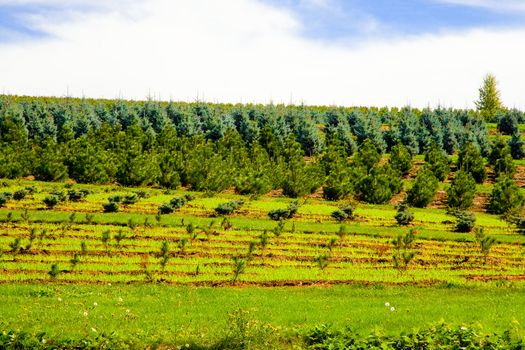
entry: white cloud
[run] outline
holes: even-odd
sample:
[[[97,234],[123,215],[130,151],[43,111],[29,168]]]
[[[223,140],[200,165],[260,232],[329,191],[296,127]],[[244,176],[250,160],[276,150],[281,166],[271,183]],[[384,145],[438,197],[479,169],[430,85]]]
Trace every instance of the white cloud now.
[[[512,11],[525,11],[525,1],[521,0],[435,0],[439,2],[457,5],[469,6],[480,7],[503,12]]]
[[[143,99],[150,93],[163,99],[186,100],[202,99],[221,102],[289,102],[315,104],[402,106],[409,103],[419,107],[440,105],[461,107],[472,106],[484,75],[491,71],[499,79],[504,101],[507,105],[525,108],[525,101],[522,94],[525,89],[525,52],[520,43],[525,42],[525,30],[488,31],[480,30],[456,34],[430,35],[389,42],[373,42],[357,47],[311,41],[300,36],[301,23],[288,11],[276,9],[253,0],[152,0],[145,2],[129,2],[125,14],[114,9],[103,12],[74,13],[67,21],[58,21],[54,18],[39,18],[37,25],[52,35],[50,39],[12,44],[0,44],[0,92],[35,95],[65,95],[114,98],[118,97]]]

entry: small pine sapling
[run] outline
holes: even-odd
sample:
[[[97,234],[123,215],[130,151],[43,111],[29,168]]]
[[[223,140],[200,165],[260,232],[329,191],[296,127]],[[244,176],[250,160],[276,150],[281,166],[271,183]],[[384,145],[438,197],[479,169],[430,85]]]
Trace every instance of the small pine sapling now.
[[[483,262],[484,266],[487,262],[488,256],[489,255],[493,245],[497,242],[496,241],[493,237],[485,235],[483,228],[477,228],[475,231],[475,237],[477,244],[478,242],[480,253],[482,254],[483,258]]]
[[[394,266],[399,272],[403,272],[407,270],[408,266],[411,261],[415,256],[416,252],[413,250],[414,246],[415,237],[416,231],[411,229],[410,232],[404,236],[402,235],[397,236],[397,238],[392,241],[392,243],[394,250],[393,260],[394,262]]]
[[[232,259],[233,264],[232,268],[233,274],[233,278],[232,282],[235,284],[239,278],[241,274],[245,272],[247,265],[247,260],[243,259],[238,256],[234,256]]]

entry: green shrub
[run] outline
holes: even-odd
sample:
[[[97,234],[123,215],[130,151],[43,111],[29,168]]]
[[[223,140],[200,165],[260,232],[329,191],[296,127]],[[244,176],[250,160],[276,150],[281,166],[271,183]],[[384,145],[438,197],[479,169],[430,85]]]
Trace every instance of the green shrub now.
[[[7,203],[8,199],[5,195],[4,193],[0,193],[0,208],[2,207]]]
[[[410,209],[407,203],[403,202],[402,202],[397,205],[397,212],[395,216],[396,222],[397,220],[398,225],[402,225],[404,226],[408,225],[413,221],[414,217],[413,213]]]
[[[88,190],[68,190],[67,195],[69,199],[70,200],[74,202],[78,202],[85,198],[89,192]]]
[[[137,195],[138,194],[133,193],[131,194],[125,195],[122,199],[122,204],[127,205],[131,205],[135,204],[138,200],[139,199]]]
[[[459,211],[455,213],[455,215],[457,217],[457,221],[455,227],[455,231],[458,232],[467,233],[472,231],[475,225],[475,221],[476,221],[474,214],[467,212],[463,211]]]
[[[60,198],[58,196],[54,195],[49,195],[44,198],[43,202],[46,206],[48,208],[53,208],[60,202]]]
[[[53,189],[50,193],[50,195],[52,195],[56,196],[59,200],[61,202],[66,200],[67,199],[66,194],[62,191],[55,189]]]
[[[25,188],[26,192],[30,195],[32,195],[37,192],[37,188],[34,186],[26,186]]]
[[[120,203],[122,201],[123,197],[120,195],[113,195],[108,197],[108,201],[112,203]]]
[[[166,203],[162,204],[158,207],[159,214],[169,214],[173,212],[174,210],[174,209],[170,204]]]
[[[282,220],[289,219],[294,217],[298,210],[298,205],[297,201],[290,203],[288,207],[284,209],[279,209],[271,210],[268,214],[269,217],[273,220],[277,221]]]
[[[15,191],[13,195],[13,199],[18,201],[24,199],[27,194],[26,190],[22,189]]]
[[[111,201],[110,202],[104,203],[103,204],[103,211],[107,213],[114,212],[118,212],[119,208],[119,206],[117,202]]]
[[[215,208],[215,213],[219,215],[228,215],[232,214],[235,210],[238,210],[244,203],[243,199],[238,201],[232,201],[220,204]]]
[[[352,219],[353,217],[353,211],[356,209],[352,206],[351,205],[344,207],[335,211],[331,213],[331,216],[335,219],[340,222],[344,221],[348,219]]]
[[[175,197],[170,200],[170,204],[173,209],[176,210],[180,208],[186,204],[186,198],[184,197]]]

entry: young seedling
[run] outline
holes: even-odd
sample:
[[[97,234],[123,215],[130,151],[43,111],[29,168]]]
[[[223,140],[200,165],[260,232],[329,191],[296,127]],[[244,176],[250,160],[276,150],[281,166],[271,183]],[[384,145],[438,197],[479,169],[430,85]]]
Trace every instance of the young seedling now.
[[[328,254],[318,254],[314,259],[314,260],[317,264],[317,265],[322,271],[327,267],[329,263],[330,255]]]
[[[126,239],[126,235],[124,234],[122,230],[119,230],[117,234],[113,236],[116,242],[117,247],[120,247],[120,244],[122,240]]]
[[[89,225],[93,223],[94,217],[94,215],[89,213],[86,213],[85,216],[85,223]]]
[[[394,240],[393,239],[392,243],[394,250],[393,260],[394,262],[394,267],[401,273],[407,270],[409,264],[414,257],[416,253],[413,249],[413,245],[415,238],[415,230],[410,230],[410,232],[404,236],[400,235]]]
[[[257,241],[250,241],[248,246],[248,250],[246,258],[249,263],[252,259],[253,261],[253,254],[255,251],[257,247]]]
[[[30,219],[30,215],[27,209],[26,209],[22,212],[21,216],[22,220],[27,224],[29,224]]]
[[[40,233],[38,238],[39,240],[38,246],[40,247],[42,245],[43,241],[47,234],[47,230],[46,229],[42,229]]]
[[[186,238],[182,238],[180,239],[179,240],[177,246],[179,250],[179,254],[184,255],[185,253],[186,247],[188,243],[188,239]]]
[[[80,261],[80,255],[78,253],[74,253],[74,255],[72,259],[70,261],[71,265],[70,270],[70,272],[74,270],[74,269],[78,264]]]
[[[485,235],[483,228],[477,228],[475,231],[475,236],[476,240],[479,245],[480,253],[482,254],[483,258],[483,264],[485,265],[487,262],[488,256],[490,253],[492,247],[495,243],[495,239],[493,237]]]
[[[245,270],[247,266],[247,261],[243,259],[238,256],[234,256],[232,259],[233,264],[232,268],[233,274],[233,278],[232,282],[235,284],[239,278],[240,275],[245,272]]]
[[[262,234],[259,237],[259,244],[261,247],[261,255],[263,255],[264,251],[266,248],[269,242],[269,238],[267,232],[267,230],[264,230]]]
[[[29,241],[27,245],[26,246],[25,250],[28,251],[31,249],[34,241],[37,237],[36,228],[32,227],[29,231],[30,231],[29,236]]]
[[[107,254],[109,251],[109,243],[111,238],[110,231],[111,230],[107,230],[103,231],[101,236],[101,240],[105,248]]]
[[[135,234],[135,229],[136,229],[138,225],[133,221],[134,220],[130,218],[127,223],[128,228],[130,229],[133,234]]]
[[[48,274],[52,280],[54,280],[58,277],[61,272],[61,270],[59,269],[57,264],[52,264],[50,270],[49,272],[48,270]]]
[[[342,225],[339,228],[338,232],[336,233],[339,239],[342,241],[345,239],[348,234],[348,231],[346,226]]]
[[[159,223],[160,225],[162,218],[162,216],[160,211],[155,215],[155,219],[158,225]]]
[[[228,217],[224,217],[221,223],[221,227],[225,230],[230,230],[233,226],[229,218]]]
[[[332,251],[335,246],[337,242],[337,238],[335,237],[333,237],[327,242],[326,247],[331,253]]]
[[[285,221],[281,219],[278,223],[276,227],[273,230],[273,232],[276,237],[280,237],[280,235],[284,232],[285,222]]]
[[[21,239],[20,237],[16,237],[14,241],[9,244],[9,246],[11,249],[11,253],[13,254],[13,258],[15,258],[18,254],[20,252],[21,246]]]
[[[81,255],[84,256],[88,254],[88,250],[87,245],[85,241],[82,241],[81,244]]]
[[[160,263],[162,270],[163,271],[164,271],[170,257],[169,246],[167,241],[163,241],[161,247],[160,252],[158,256],[160,259]]]
[[[202,227],[201,229],[206,236],[207,241],[211,241],[210,240],[211,235],[215,233],[216,232],[213,228],[213,227],[215,223],[213,220],[207,227]]]

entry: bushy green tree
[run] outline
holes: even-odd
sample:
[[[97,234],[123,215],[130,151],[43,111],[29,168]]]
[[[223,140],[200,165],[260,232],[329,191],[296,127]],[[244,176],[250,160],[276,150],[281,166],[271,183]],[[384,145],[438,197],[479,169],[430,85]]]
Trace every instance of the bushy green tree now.
[[[372,141],[366,139],[363,143],[359,148],[357,153],[354,155],[353,160],[354,165],[361,167],[365,169],[367,173],[370,173],[371,169],[378,164],[381,158],[381,155]]]
[[[436,177],[439,181],[443,181],[447,178],[450,171],[449,159],[445,152],[441,149],[434,143],[430,147],[430,148],[425,155],[426,166]]]
[[[399,143],[391,149],[390,156],[390,164],[392,168],[400,173],[400,174],[405,175],[409,172],[412,166],[412,157],[407,147],[403,144]]]
[[[447,204],[449,209],[456,210],[467,210],[473,205],[473,201],[476,190],[476,184],[471,174],[467,172],[461,170],[456,173],[451,185],[447,190]]]
[[[519,131],[518,123],[523,121],[523,114],[517,110],[513,109],[514,110],[509,110],[501,111],[496,115],[497,125],[498,130],[503,134],[510,135],[514,133]]]
[[[525,142],[521,139],[521,134],[518,130],[518,132],[513,133],[510,140],[509,140],[508,144],[510,148],[511,155],[513,159],[521,159],[525,158],[525,150],[524,146]]]
[[[365,202],[377,204],[385,203],[391,199],[394,194],[398,193],[400,189],[399,186],[401,182],[398,176],[394,176],[382,167],[374,167],[369,174],[361,178],[356,184],[355,193],[359,199]]]
[[[407,203],[415,207],[423,208],[431,203],[437,191],[439,183],[438,179],[436,177],[430,168],[425,166],[419,170],[414,183],[412,187],[408,190],[406,199]]]
[[[495,214],[503,214],[514,213],[519,214],[524,204],[524,198],[519,189],[511,178],[505,176],[498,179],[492,190],[489,205],[489,211]]]
[[[472,142],[467,142],[460,151],[458,155],[458,168],[462,170],[471,174],[474,179],[477,183],[483,183],[487,176],[485,168],[484,160],[480,152]]]

